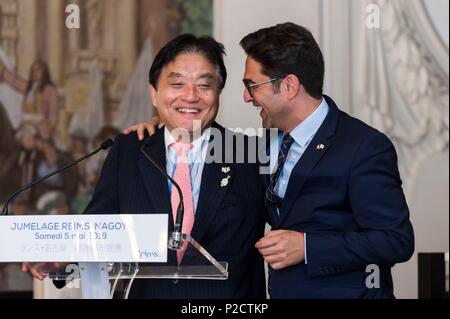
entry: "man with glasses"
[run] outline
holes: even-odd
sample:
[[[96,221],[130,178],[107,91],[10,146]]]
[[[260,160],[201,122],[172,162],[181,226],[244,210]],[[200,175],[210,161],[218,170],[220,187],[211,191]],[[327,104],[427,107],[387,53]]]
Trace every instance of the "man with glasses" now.
[[[324,61],[319,47],[310,32],[302,27],[289,22],[253,32],[239,42],[247,55],[244,78],[245,89],[244,100],[262,108],[261,115],[264,127],[275,127],[280,129],[278,162],[267,181],[266,204],[270,211],[270,222],[272,229],[255,245],[269,265],[269,290],[272,298],[393,298],[393,286],[390,268],[396,263],[407,261],[414,251],[414,236],[397,166],[397,159],[394,147],[385,135],[341,111],[330,97],[323,95]]]
[[[244,85],[251,97],[253,97],[253,89],[261,85],[282,79],[287,76],[283,76],[281,77],[277,77],[264,81],[257,83],[252,83],[252,81],[247,79],[244,79],[242,80]]]
[[[272,298],[394,298],[391,268],[395,263],[407,261],[414,252],[414,234],[409,218],[409,212],[402,189],[394,146],[384,134],[339,110],[334,101],[323,93],[324,63],[320,49],[310,32],[302,27],[290,22],[259,30],[244,37],[240,43],[246,54],[244,81],[244,101],[261,108],[261,117],[265,128],[279,128],[278,153],[270,155],[277,160],[266,182],[265,202],[269,210],[269,222],[273,229],[255,244],[269,266],[269,292]]]

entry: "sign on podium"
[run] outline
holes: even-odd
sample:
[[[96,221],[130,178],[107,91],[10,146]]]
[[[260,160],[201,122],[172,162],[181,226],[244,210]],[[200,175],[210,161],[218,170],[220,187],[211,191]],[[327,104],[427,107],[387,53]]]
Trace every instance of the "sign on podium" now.
[[[108,298],[113,296],[118,280],[128,280],[123,296],[127,298],[134,279],[210,279],[223,280],[228,278],[227,263],[217,261],[199,244],[192,237],[183,234],[182,238],[186,244],[181,247],[186,250],[183,258],[189,260],[188,265],[167,265],[168,255],[168,218],[168,214],[102,214],[100,215],[40,215],[3,216],[0,220],[0,262],[57,262],[66,265],[65,269],[47,274],[52,279],[69,281],[80,279],[83,298]]]

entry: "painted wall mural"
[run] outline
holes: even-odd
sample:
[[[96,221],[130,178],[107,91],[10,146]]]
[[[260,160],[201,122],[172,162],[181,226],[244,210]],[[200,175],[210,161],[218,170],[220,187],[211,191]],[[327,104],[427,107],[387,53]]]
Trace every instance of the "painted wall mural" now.
[[[189,32],[199,35],[212,34],[212,0],[193,0],[189,1],[169,0],[85,0],[35,0],[0,0],[0,127],[2,131],[0,138],[0,202],[2,206],[10,194],[21,186],[57,169],[97,148],[107,138],[114,138],[123,129],[134,123],[148,119],[153,112],[148,91],[148,72],[154,55],[164,43],[180,33]],[[90,199],[106,154],[105,152],[93,157],[72,168],[45,181],[18,196],[10,205],[10,214],[51,214],[82,213]],[[66,6],[74,3],[80,11],[80,28],[69,29],[66,25]],[[9,287],[10,265],[0,264],[0,290],[23,288]],[[24,286],[31,290],[31,281]]]

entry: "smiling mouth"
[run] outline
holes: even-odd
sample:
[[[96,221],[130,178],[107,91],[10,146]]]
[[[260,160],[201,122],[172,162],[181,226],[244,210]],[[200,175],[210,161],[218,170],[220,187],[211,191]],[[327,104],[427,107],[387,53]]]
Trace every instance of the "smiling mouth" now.
[[[185,114],[196,114],[201,112],[201,110],[196,108],[176,108],[177,112]]]

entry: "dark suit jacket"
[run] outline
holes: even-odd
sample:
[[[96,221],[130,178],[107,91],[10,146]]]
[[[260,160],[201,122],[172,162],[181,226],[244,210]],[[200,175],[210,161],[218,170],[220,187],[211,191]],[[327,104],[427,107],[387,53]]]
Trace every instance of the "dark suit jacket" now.
[[[258,170],[258,164],[236,164],[206,163],[203,168],[200,192],[196,211],[195,220],[191,235],[218,261],[228,261],[229,276],[228,280],[135,280],[129,298],[265,298],[265,283],[263,261],[254,245],[264,234],[264,193]],[[173,229],[172,210],[167,180],[163,176],[140,151],[141,144],[134,133],[128,136],[120,135],[116,140],[105,163],[91,202],[85,213],[100,214],[141,214],[162,213],[169,215],[169,230]],[[149,144],[144,148],[165,170],[166,164],[164,137],[164,130],[160,129],[150,139]],[[213,135],[209,145],[215,145],[212,149],[217,151],[219,147],[234,149],[232,140],[225,140],[225,132],[233,134],[216,123],[212,126],[220,130],[221,138]],[[168,263],[174,265],[176,261],[175,252],[168,250]],[[231,176],[227,187],[221,187],[221,181],[227,175]],[[227,174],[221,170],[225,165],[231,168]],[[182,263],[190,263],[187,253]]]
[[[409,259],[414,252],[414,238],[412,226],[409,220],[409,212],[402,189],[397,164],[397,157],[394,147],[387,137],[373,128],[339,110],[331,98],[325,97],[330,109],[326,118],[301,158],[293,169],[278,218],[275,207],[270,208],[270,223],[276,229],[288,229],[306,233],[306,246],[307,264],[303,263],[280,270],[269,269],[269,291],[272,298],[393,298],[391,266]],[[376,276],[368,277],[372,272],[365,268],[372,263],[379,267],[379,288],[368,289],[365,282],[376,283]],[[323,149],[316,146],[324,144]]]

